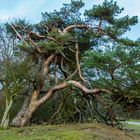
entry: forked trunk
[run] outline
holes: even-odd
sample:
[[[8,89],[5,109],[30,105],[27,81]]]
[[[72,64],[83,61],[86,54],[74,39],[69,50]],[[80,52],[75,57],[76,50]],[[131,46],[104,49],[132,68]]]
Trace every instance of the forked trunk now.
[[[38,75],[35,83],[34,84],[34,91],[29,93],[32,93],[28,96],[26,98],[22,107],[22,108],[16,116],[11,123],[12,126],[23,126],[27,125],[30,121],[31,118],[33,114],[38,108],[40,105],[38,103],[38,99],[40,91],[41,90],[43,86],[45,81],[45,77],[47,76],[49,70],[49,66],[50,64],[53,60],[55,56],[54,54],[51,55],[46,59],[42,65],[42,68]]]

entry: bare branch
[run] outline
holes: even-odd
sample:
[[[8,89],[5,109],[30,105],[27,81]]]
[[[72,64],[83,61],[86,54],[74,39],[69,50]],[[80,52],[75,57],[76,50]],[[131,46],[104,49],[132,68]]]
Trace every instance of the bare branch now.
[[[75,76],[77,74],[78,70],[77,69],[65,80],[68,80]]]

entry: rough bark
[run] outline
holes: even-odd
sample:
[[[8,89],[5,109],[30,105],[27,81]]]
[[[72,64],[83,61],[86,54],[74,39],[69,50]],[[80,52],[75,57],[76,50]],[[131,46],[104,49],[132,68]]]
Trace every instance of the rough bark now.
[[[25,99],[24,100],[23,104],[20,110],[16,116],[14,118],[10,124],[12,126],[19,126],[19,124],[21,124],[23,117],[24,116],[26,115],[23,115],[27,113],[25,113],[29,105],[31,98],[31,93],[30,95],[26,95]]]

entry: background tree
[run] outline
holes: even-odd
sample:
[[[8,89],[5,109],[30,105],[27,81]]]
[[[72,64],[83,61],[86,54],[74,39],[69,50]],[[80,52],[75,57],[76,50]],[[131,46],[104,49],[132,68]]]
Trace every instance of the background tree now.
[[[5,25],[1,25],[0,30],[1,33],[0,38],[0,43],[1,49],[0,47],[1,55],[0,53],[1,62],[0,81],[2,89],[2,93],[5,98],[5,111],[3,115],[3,117],[1,121],[1,126],[2,128],[6,128],[8,126],[9,122],[9,112],[12,106],[14,100],[16,96],[24,92],[25,88],[25,83],[28,83],[27,80],[29,72],[30,66],[29,60],[28,58],[24,59],[23,57],[23,53],[22,56],[20,52],[17,47],[16,49],[17,41],[17,40],[13,38],[12,39],[8,33],[7,33]]]
[[[133,47],[135,46],[114,46],[110,45],[112,46],[106,46],[105,50],[98,49],[91,51],[86,52],[86,56],[83,58],[84,62],[83,61],[83,66],[85,70],[86,78],[87,76],[90,82],[90,83],[101,88],[105,88],[105,87],[109,89],[113,92],[111,105],[115,106],[117,104],[121,104],[122,107],[127,110],[139,110],[139,95],[140,97],[139,90],[139,53],[139,46]],[[91,60],[93,61],[89,61],[89,59]]]

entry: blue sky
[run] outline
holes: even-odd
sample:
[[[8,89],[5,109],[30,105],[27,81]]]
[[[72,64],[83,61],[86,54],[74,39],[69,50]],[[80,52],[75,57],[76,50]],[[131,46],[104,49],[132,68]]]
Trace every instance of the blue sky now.
[[[45,12],[45,11],[49,12],[55,10],[53,9],[58,9],[62,7],[63,3],[67,3],[71,1],[69,0],[0,0],[0,21],[7,21],[13,18],[25,18],[30,21],[33,22],[38,22],[41,18],[41,12]],[[124,7],[125,9],[122,15],[131,15],[129,16],[137,15],[139,18],[140,21],[140,0],[117,0],[118,3],[120,7]],[[134,27],[133,27],[131,31],[127,33],[127,35],[129,38],[136,39],[139,37],[140,37],[140,22]],[[83,0],[85,3],[85,7],[86,9],[91,8],[93,4],[99,4],[105,0]]]

